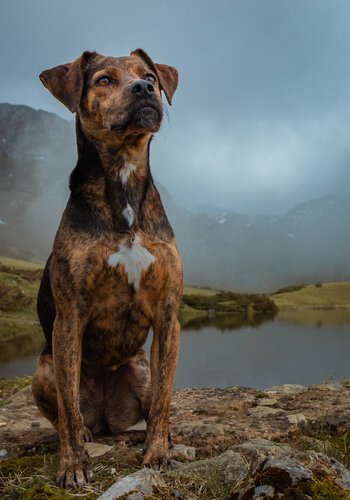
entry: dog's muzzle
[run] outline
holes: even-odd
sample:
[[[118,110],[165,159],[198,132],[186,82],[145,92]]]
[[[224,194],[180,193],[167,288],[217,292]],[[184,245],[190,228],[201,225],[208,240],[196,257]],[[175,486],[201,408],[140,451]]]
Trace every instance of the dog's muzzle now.
[[[132,100],[128,107],[128,111],[126,119],[121,122],[116,120],[111,126],[111,131],[118,133],[122,133],[129,127],[135,127],[146,131],[153,132],[158,130],[161,124],[163,116],[162,107],[158,100],[154,91],[154,87],[149,82],[141,80],[143,87],[138,89],[139,82],[135,83],[132,88],[137,89],[132,92]],[[152,89],[152,91],[147,87],[149,84]]]

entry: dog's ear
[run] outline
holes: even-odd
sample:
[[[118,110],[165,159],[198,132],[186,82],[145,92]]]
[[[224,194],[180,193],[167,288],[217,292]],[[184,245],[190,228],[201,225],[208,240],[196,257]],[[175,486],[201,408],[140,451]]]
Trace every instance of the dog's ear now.
[[[81,100],[84,82],[84,78],[83,71],[89,59],[90,59],[97,53],[85,51],[80,57],[72,62],[54,67],[44,71],[38,76],[43,84],[53,95],[56,98],[66,106],[72,113],[76,112]]]
[[[169,104],[171,105],[173,96],[175,92],[178,85],[178,72],[174,67],[162,64],[154,63],[153,61],[144,50],[139,48],[130,53],[131,56],[135,56],[139,58],[144,62],[155,72],[158,77],[160,84],[160,86],[164,93],[166,97]]]

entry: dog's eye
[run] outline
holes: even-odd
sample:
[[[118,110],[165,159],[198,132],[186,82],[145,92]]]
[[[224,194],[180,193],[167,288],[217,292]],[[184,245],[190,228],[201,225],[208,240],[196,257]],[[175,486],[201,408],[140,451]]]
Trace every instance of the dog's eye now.
[[[110,78],[106,76],[103,76],[99,78],[96,82],[98,85],[105,86],[109,85],[111,83],[111,79]]]
[[[145,78],[145,80],[149,81],[153,83],[157,82],[156,81],[156,77],[152,74],[147,74]]]

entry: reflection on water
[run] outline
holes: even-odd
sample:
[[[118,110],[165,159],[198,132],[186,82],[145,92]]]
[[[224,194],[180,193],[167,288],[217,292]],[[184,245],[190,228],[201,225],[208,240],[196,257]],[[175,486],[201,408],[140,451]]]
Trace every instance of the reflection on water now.
[[[182,325],[182,331],[193,330],[201,330],[202,328],[212,326],[221,331],[238,329],[246,326],[257,327],[267,321],[271,321],[274,317],[258,314],[256,314],[249,318],[244,316],[240,316],[232,314],[223,314],[222,313],[214,315],[194,318],[186,322],[186,324]]]
[[[350,308],[340,308],[336,309],[309,309],[294,311],[283,311],[278,314],[278,318],[282,321],[322,327],[322,326],[339,325],[350,325]]]
[[[39,336],[29,336],[21,336],[14,339],[10,342],[0,344],[0,374],[1,372],[1,364],[6,363],[26,357],[35,353],[39,353],[40,350],[43,345],[43,338]]]
[[[223,387],[237,385],[249,386],[260,388],[287,383],[301,383],[307,385],[329,379],[341,379],[350,377],[350,311],[346,310],[326,311],[310,310],[294,312],[290,311],[281,313],[274,319],[254,316],[253,321],[232,315],[221,315],[195,319],[182,328],[181,349],[175,383],[175,387],[205,387],[212,386]],[[0,377],[10,377],[33,373],[42,340],[22,340],[0,350]],[[151,339],[150,335],[145,348],[149,350]]]
[[[21,336],[16,338],[10,342],[0,344],[0,378],[12,378],[18,376],[30,375],[34,373],[38,356],[39,353],[43,345],[43,337],[36,335],[32,336]]]

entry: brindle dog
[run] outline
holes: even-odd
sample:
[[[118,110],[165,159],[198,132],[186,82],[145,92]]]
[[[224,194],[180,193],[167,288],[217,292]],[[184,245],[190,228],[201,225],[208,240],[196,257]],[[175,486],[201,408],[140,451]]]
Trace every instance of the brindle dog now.
[[[53,251],[47,262],[38,297],[38,314],[46,339],[33,381],[33,393],[40,412],[58,429],[60,441],[60,464],[57,483],[62,487],[79,487],[92,480],[84,443],[93,433],[122,431],[144,418],[148,421],[143,464],[168,463],[169,407],[179,348],[179,326],[177,315],[183,287],[182,268],[172,229],[169,223],[150,172],[149,149],[152,134],[160,130],[163,114],[161,90],[170,104],[178,82],[177,70],[173,67],[156,63],[140,48],[126,57],[105,57],[94,52],[85,52],[75,61],[44,71],[39,77],[49,91],[71,111],[76,113],[78,160],[70,178],[70,197],[54,241]],[[153,330],[150,365],[142,348],[151,326]]]

